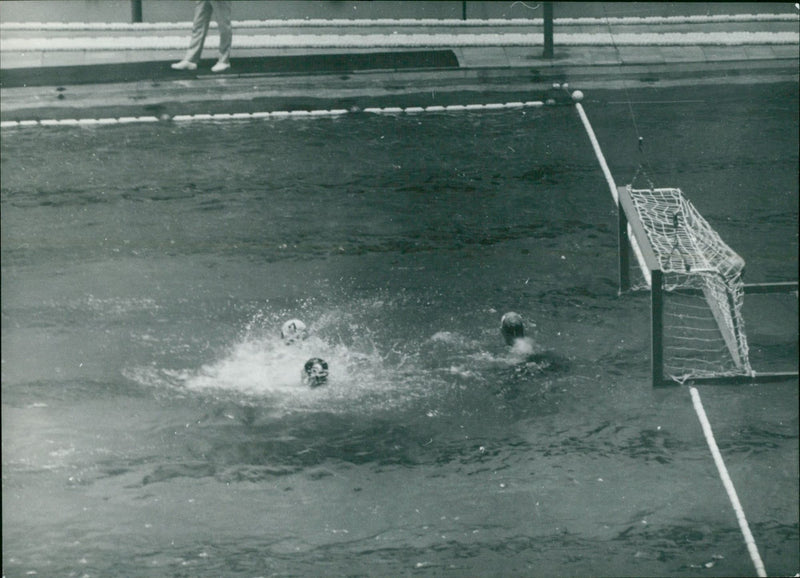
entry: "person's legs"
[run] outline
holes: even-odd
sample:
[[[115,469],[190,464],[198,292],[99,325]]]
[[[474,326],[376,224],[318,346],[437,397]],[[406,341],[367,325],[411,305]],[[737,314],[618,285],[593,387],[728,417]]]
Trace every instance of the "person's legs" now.
[[[213,7],[219,33],[219,53],[218,62],[226,64],[229,64],[231,51],[232,39],[231,8],[232,1],[211,0]]]
[[[196,64],[200,58],[210,22],[212,10],[212,4],[216,3],[208,0],[201,0],[196,2],[190,45],[183,60],[191,62]]]

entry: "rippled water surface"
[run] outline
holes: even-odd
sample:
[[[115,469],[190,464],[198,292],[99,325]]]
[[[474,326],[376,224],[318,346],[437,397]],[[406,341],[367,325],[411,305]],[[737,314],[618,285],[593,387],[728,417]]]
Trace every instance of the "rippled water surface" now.
[[[616,213],[600,169],[573,107],[539,109],[387,116],[371,115],[224,123],[4,130],[2,137],[2,302],[3,562],[5,576],[518,575],[750,575],[753,567],[685,388],[650,388],[648,302],[644,296],[617,294]],[[639,163],[636,129],[647,137],[645,163],[658,186],[678,186],[748,263],[748,281],[777,281],[797,278],[798,105],[797,84],[598,91],[584,105],[619,183],[630,181]],[[701,388],[701,395],[768,572],[778,575],[798,572],[798,412],[797,381],[764,386]],[[771,300],[753,301],[748,327],[756,368],[792,369],[797,360],[797,298]],[[499,336],[499,316],[512,309],[527,321],[528,348],[507,349]],[[332,371],[327,386],[311,390],[300,385],[300,368],[311,356],[326,358]],[[278,328],[288,317],[305,320],[312,336],[294,347],[282,343]]]

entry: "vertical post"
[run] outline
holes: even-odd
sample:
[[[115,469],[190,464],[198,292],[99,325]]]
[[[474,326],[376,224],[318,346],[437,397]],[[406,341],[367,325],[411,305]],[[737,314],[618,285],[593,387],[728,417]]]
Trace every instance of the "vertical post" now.
[[[467,2],[468,1],[464,0],[462,2],[462,20],[466,21],[467,19]]]
[[[543,57],[545,58],[552,59],[554,55],[553,34],[553,2],[544,2],[544,48]]]
[[[628,232],[628,222],[622,204],[618,202],[618,232],[619,270],[619,290],[620,294],[630,289],[630,242]]]
[[[134,23],[142,23],[142,0],[131,0],[131,21]]]
[[[663,272],[659,269],[655,269],[651,271],[651,353],[652,383],[654,387],[660,386],[664,383],[663,334]]]

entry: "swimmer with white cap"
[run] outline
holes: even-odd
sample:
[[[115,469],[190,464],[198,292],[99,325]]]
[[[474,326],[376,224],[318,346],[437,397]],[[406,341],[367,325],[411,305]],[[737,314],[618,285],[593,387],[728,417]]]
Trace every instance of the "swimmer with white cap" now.
[[[514,312],[508,312],[501,317],[501,332],[507,345],[512,346],[519,339],[524,339],[524,326],[522,318],[520,315]]]
[[[501,332],[506,344],[512,348],[512,354],[516,357],[522,359],[524,364],[537,373],[546,370],[562,370],[568,368],[568,363],[565,358],[547,351],[539,351],[531,339],[525,337],[524,326],[522,316],[514,312],[508,312],[501,317]]]
[[[286,344],[289,345],[299,341],[305,340],[308,336],[308,332],[305,324],[301,321],[297,319],[290,319],[284,323],[281,329],[281,337]]]

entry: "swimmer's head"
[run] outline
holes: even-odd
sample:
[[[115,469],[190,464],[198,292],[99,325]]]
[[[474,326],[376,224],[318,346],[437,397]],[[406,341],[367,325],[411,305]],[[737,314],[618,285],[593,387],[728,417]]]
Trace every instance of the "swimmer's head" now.
[[[325,384],[327,382],[328,372],[328,366],[327,362],[320,358],[310,358],[305,364],[301,375],[303,383],[311,388],[315,388]]]
[[[522,317],[518,314],[513,312],[509,312],[504,314],[501,320],[501,332],[507,345],[513,345],[515,341],[524,337],[524,327]]]
[[[301,321],[297,319],[290,319],[284,323],[281,329],[281,337],[286,344],[291,344],[306,339],[308,336],[306,325]]]

